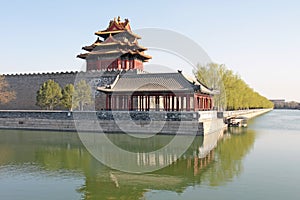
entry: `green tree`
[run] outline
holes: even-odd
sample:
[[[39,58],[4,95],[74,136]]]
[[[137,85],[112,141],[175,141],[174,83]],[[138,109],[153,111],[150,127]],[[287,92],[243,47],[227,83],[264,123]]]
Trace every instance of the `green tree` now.
[[[73,108],[75,109],[77,108],[82,111],[84,108],[92,104],[92,94],[90,86],[89,86],[85,80],[81,80],[75,84],[75,87],[73,99]]]
[[[53,80],[48,80],[42,84],[39,90],[38,89],[36,100],[37,98],[37,103],[35,103],[43,109],[52,110],[59,105],[60,105],[60,101],[62,97],[62,93],[61,88],[58,83],[57,83]]]
[[[74,93],[74,85],[72,84],[68,84],[63,88],[62,93],[61,103],[62,107],[63,107],[69,110],[72,110],[72,100]]]
[[[5,104],[9,102],[14,99],[15,99],[15,93],[14,91],[10,91],[9,89],[9,85],[5,79],[5,77],[1,75],[0,76],[0,104]]]
[[[223,84],[222,75],[224,72],[223,66],[215,63],[210,63],[206,66],[204,66],[198,65],[198,70],[193,73],[195,73],[198,80],[207,87],[212,89],[216,91],[216,93],[213,98],[214,104],[214,106],[218,108],[218,110],[224,110],[226,106],[226,100],[225,89]]]
[[[232,70],[227,69],[224,65],[220,65],[213,63],[211,63],[205,66],[199,66],[195,74],[200,81],[201,82],[212,88],[220,91],[220,94],[214,97],[215,104],[217,103],[225,106],[226,110],[248,109],[251,108],[272,108],[274,104],[266,98],[262,96],[251,88],[241,79],[239,75],[235,74]]]

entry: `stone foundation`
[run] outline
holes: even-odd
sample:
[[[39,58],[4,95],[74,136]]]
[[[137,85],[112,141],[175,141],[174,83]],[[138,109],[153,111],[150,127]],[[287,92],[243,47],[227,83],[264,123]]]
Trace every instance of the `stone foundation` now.
[[[191,135],[195,134],[199,135],[203,135],[203,125],[198,122],[198,118],[193,118],[196,116],[194,112],[188,112],[180,113],[170,112],[166,113],[162,112],[155,112],[151,113],[147,112],[112,112],[106,111],[73,113],[65,111],[0,111],[0,128],[5,129],[17,129],[40,130],[69,131],[90,131],[95,132],[118,133],[124,132],[127,133],[141,133],[178,134]]]

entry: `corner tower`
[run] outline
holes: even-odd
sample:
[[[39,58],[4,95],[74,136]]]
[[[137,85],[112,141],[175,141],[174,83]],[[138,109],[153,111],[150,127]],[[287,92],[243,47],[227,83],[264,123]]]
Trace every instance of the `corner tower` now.
[[[148,61],[152,57],[143,53],[147,48],[143,47],[138,44],[138,39],[141,39],[141,37],[131,31],[131,29],[128,18],[123,21],[122,23],[120,17],[116,18],[110,21],[107,29],[99,31],[94,34],[98,36],[94,43],[88,46],[81,48],[88,52],[80,54],[76,57],[86,60],[87,66],[87,71],[96,70],[123,70],[136,69],[143,70],[143,63]]]

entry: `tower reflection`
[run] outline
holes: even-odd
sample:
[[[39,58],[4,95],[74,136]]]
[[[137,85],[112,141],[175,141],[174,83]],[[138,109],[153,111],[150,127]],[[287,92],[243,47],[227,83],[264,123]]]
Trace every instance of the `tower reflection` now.
[[[245,129],[244,132],[237,134],[228,133],[224,134],[220,132],[204,137],[196,136],[193,142],[181,157],[175,154],[153,154],[150,150],[158,148],[168,143],[172,138],[172,136],[158,136],[147,144],[142,142],[138,143],[134,146],[127,142],[128,138],[124,135],[117,134],[108,136],[112,142],[119,144],[122,148],[136,152],[138,153],[134,164],[138,166],[171,164],[156,171],[143,174],[131,174],[111,169],[105,166],[92,157],[84,147],[76,134],[72,133],[38,132],[6,130],[1,130],[0,145],[1,154],[0,157],[0,167],[11,166],[15,166],[24,167],[25,164],[39,166],[36,170],[44,171],[42,173],[57,174],[59,177],[62,171],[68,171],[67,176],[84,177],[84,184],[73,190],[82,194],[82,199],[141,199],[148,190],[165,190],[174,191],[179,193],[184,191],[188,186],[217,186],[225,184],[241,174],[243,169],[243,159],[251,149],[254,143],[255,135],[253,131]]]

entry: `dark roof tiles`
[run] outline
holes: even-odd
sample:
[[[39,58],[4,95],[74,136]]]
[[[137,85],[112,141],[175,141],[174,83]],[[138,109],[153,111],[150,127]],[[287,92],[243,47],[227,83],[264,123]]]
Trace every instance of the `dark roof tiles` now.
[[[100,90],[108,92],[145,92],[149,91],[156,92],[166,91],[181,92],[179,91],[186,92],[193,92],[200,87],[194,85],[185,78],[182,74],[178,73],[150,73],[148,74],[126,74],[122,75],[119,79],[116,79],[116,81],[111,88],[97,88]]]

